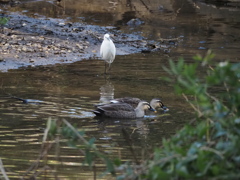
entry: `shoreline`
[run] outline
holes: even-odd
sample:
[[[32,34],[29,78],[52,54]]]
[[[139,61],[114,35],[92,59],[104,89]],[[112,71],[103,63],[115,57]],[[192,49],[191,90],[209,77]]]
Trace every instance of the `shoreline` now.
[[[105,33],[110,33],[117,48],[117,55],[124,55],[136,53],[149,53],[153,51],[160,51],[167,52],[171,46],[159,42],[147,40],[138,35],[128,34],[124,34],[122,33],[114,27],[104,27],[93,25],[89,25],[82,23],[72,23],[62,19],[47,18],[36,14],[35,17],[30,17],[16,13],[10,13],[6,16],[10,18],[7,24],[4,26],[3,31],[0,35],[0,45],[1,49],[0,62],[0,71],[5,72],[11,69],[15,69],[22,67],[44,65],[50,65],[62,63],[72,63],[83,59],[96,58],[94,59],[100,58],[99,53],[100,47]]]

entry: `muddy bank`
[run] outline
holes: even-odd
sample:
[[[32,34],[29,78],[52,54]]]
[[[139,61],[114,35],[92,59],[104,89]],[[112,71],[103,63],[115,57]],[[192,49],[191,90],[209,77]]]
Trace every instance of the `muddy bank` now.
[[[144,53],[148,53],[152,51],[161,51],[165,53],[169,52],[172,46],[176,46],[177,42],[168,41],[162,42],[154,41],[149,41],[138,35],[128,34],[124,34],[115,28],[113,27],[104,27],[89,25],[82,23],[75,23],[67,22],[67,20],[59,19],[47,18],[36,14],[35,17],[29,17],[16,13],[12,13],[8,15],[9,21],[4,27],[0,36],[0,48],[1,53],[0,60],[0,71],[6,71],[10,69],[15,69],[21,67],[53,64],[60,63],[70,63],[84,59],[95,58],[99,58],[99,50],[104,33],[110,33],[114,40],[117,50],[117,55],[122,55],[141,52]]]

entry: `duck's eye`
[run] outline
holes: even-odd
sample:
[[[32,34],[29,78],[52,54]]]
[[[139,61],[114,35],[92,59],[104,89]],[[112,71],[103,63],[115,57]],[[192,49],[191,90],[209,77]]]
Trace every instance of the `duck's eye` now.
[[[163,103],[161,102],[159,102],[160,107],[163,106]]]

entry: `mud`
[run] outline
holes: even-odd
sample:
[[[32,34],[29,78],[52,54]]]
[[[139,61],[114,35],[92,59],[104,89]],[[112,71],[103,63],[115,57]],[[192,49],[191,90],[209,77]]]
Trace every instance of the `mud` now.
[[[172,47],[177,45],[177,39],[174,44],[170,41],[161,42],[154,41],[150,41],[138,35],[129,34],[125,34],[113,27],[103,27],[85,24],[86,23],[73,23],[66,20],[49,18],[35,14],[34,17],[30,17],[16,13],[11,13],[4,17],[9,17],[9,22],[2,28],[2,32],[0,35],[0,71],[6,71],[10,69],[15,69],[21,67],[56,64],[57,63],[70,63],[84,59],[99,58],[99,48],[101,44],[104,33],[109,33],[114,40],[117,50],[117,55],[123,55],[142,52],[143,53],[149,53],[153,51],[161,51],[165,53],[169,53]]]

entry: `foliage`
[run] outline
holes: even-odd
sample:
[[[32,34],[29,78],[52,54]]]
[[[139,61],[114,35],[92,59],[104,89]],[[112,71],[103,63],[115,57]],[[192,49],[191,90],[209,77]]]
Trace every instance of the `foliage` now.
[[[115,175],[115,170],[121,174],[116,177],[118,180],[137,179],[142,180],[175,179],[240,179],[240,89],[240,63],[232,64],[228,62],[224,62],[216,63],[212,61],[214,55],[209,51],[205,57],[198,56],[194,57],[195,63],[187,64],[182,58],[175,62],[170,59],[170,69],[164,68],[173,78],[165,79],[174,84],[174,87],[177,93],[182,95],[196,112],[196,118],[194,124],[190,123],[183,128],[174,136],[168,140],[163,139],[162,148],[156,148],[152,158],[138,165],[128,162],[122,165],[119,159],[112,161],[105,155],[98,150],[94,144],[94,139],[87,140],[83,137],[85,133],[77,131],[71,124],[64,120],[61,128],[54,128],[53,126],[57,127],[57,123],[49,122],[46,130],[46,134],[51,135],[58,133],[68,139],[68,144],[73,147],[81,149],[85,157],[85,161],[92,167],[96,158],[102,159],[107,164],[107,171]],[[83,146],[76,146],[80,141],[83,142]],[[199,70],[207,71],[199,73]]]
[[[175,63],[170,59],[170,69],[164,68],[168,73],[176,78],[174,80],[168,79],[169,82],[174,83],[176,92],[183,95],[191,105],[197,113],[195,125],[187,125],[173,137],[168,140],[163,140],[163,148],[155,150],[153,159],[147,162],[144,169],[138,174],[136,174],[136,179],[214,179],[239,179],[240,177],[240,90],[240,63],[232,64],[228,62],[213,63],[212,58],[215,56],[209,52],[204,58],[198,56],[194,57],[195,62],[191,64],[186,64],[182,58]],[[201,77],[198,76],[198,69],[206,69],[206,73],[201,73]],[[194,97],[194,101],[190,101],[185,94],[190,95]],[[217,89],[217,93],[210,93]]]
[[[10,18],[4,17],[0,17],[0,32],[2,32],[3,34],[4,30],[3,27],[7,24]],[[1,57],[0,60],[2,60]]]
[[[9,18],[5,17],[0,17],[0,26],[3,26],[7,24],[9,20]]]
[[[100,158],[106,165],[106,172],[103,174],[107,173],[111,173],[112,175],[116,175],[115,174],[114,164],[119,163],[119,160],[117,158],[114,162],[105,155],[99,151],[94,143],[96,138],[92,138],[88,140],[84,137],[86,133],[82,130],[78,130],[67,121],[65,120],[53,120],[50,118],[47,123],[47,127],[45,130],[43,141],[46,142],[47,138],[55,138],[56,136],[60,136],[66,139],[67,139],[67,143],[70,147],[78,149],[84,155],[85,159],[86,160],[82,163],[87,163],[91,168],[94,167],[94,161],[98,158]]]

